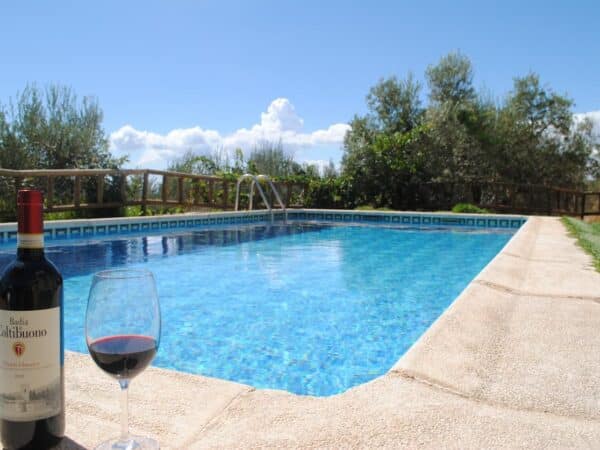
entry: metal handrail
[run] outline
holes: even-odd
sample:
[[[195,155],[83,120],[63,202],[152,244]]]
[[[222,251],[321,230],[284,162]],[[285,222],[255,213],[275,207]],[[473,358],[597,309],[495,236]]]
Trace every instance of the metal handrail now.
[[[249,206],[249,210],[252,210],[252,200],[254,192],[253,193],[254,182],[258,180],[256,176],[251,174],[244,174],[238,178],[236,189],[235,211],[238,211],[239,207],[239,202],[240,186],[243,181],[248,178],[252,179],[251,190],[250,195]],[[271,207],[260,184],[261,183],[257,183],[259,192],[268,210],[271,211]]]
[[[251,196],[253,192],[253,184],[259,184],[259,180],[265,180],[271,188],[272,191],[275,196],[278,203],[281,209],[285,211],[286,208],[282,200],[278,191],[269,176],[263,174],[259,174],[252,180],[251,185]]]
[[[243,181],[251,178],[249,202],[248,209],[252,211],[253,207],[254,187],[256,186],[258,189],[262,199],[269,212],[272,212],[272,206],[268,201],[259,181],[266,181],[275,196],[280,207],[285,213],[286,209],[285,206],[278,191],[269,176],[262,174],[259,175],[245,174],[238,178],[236,188],[235,211],[239,211],[239,206],[240,186]]]

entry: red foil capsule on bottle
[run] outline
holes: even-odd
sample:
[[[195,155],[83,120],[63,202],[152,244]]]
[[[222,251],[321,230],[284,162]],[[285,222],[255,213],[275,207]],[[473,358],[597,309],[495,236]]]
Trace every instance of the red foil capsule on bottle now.
[[[24,189],[18,191],[17,195],[18,233],[31,234],[43,234],[43,196],[41,191],[30,189]]]

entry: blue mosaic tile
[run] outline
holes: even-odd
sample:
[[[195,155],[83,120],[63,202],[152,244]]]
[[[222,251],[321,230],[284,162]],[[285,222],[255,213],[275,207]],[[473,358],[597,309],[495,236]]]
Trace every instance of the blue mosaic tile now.
[[[194,221],[194,225],[196,225],[197,226],[202,224],[202,219],[195,219]]]
[[[140,224],[131,224],[131,231],[139,231],[140,227]]]
[[[141,225],[141,229],[144,230],[149,230],[150,228],[150,224],[148,223],[142,223]]]
[[[185,220],[181,220],[178,222],[178,226],[182,228],[185,227],[186,227],[186,222]]]
[[[177,228],[178,224],[177,221],[169,221],[165,227],[164,228],[170,227],[171,228]],[[165,224],[165,222],[162,223]]]
[[[66,237],[68,232],[67,228],[58,228],[56,229],[55,230],[55,236],[58,237]]]
[[[391,217],[389,216],[384,216],[384,221],[387,222],[391,222]]]
[[[160,227],[160,223],[158,222],[151,222],[150,227],[151,225],[151,229],[159,229]]]
[[[431,217],[423,217],[422,219],[422,223],[425,224],[431,224]]]
[[[53,237],[53,233],[51,229],[44,229],[44,238],[52,239],[51,238]]]
[[[0,240],[3,240],[1,241],[5,240],[5,234],[4,232],[0,232]]]
[[[118,233],[118,226],[116,225],[109,225],[108,228],[108,232],[109,234],[113,234]]]
[[[421,218],[417,216],[413,216],[412,219],[412,224],[420,224],[421,222]]]
[[[405,224],[410,224],[411,220],[411,218],[407,216],[403,216],[402,219],[402,223]]]
[[[83,229],[83,234],[86,235],[93,235],[94,233],[94,227],[92,226],[84,226]]]
[[[128,232],[130,228],[129,224],[121,224],[120,227],[120,231],[123,232]]]
[[[224,221],[223,218],[217,218],[216,223],[219,224],[223,224]]]
[[[498,223],[497,219],[488,219],[488,226],[493,227],[497,227]]]
[[[445,225],[456,225],[460,224],[458,218],[447,217],[444,217],[440,218],[440,224]]]
[[[70,228],[70,235],[73,236],[80,236],[81,234],[81,228],[79,227],[73,227],[75,228]]]
[[[96,229],[96,233],[101,234],[105,234],[106,232],[106,226],[97,226]]]
[[[17,237],[17,231],[9,231],[7,234],[8,239],[16,239]]]
[[[192,227],[194,225],[194,221],[192,220],[187,220],[186,225],[188,227]]]
[[[476,222],[476,226],[481,227],[485,227],[486,225],[486,219],[477,219]]]
[[[334,220],[334,215],[330,214],[326,214],[325,216],[325,220],[330,220],[328,221]]]
[[[509,221],[505,219],[500,219],[499,222],[499,226],[503,228],[508,228],[509,226]]]
[[[435,224],[439,225],[441,222],[441,221],[440,217],[433,217],[432,220],[433,224]]]
[[[466,221],[466,225],[469,226],[475,226],[475,219],[471,218],[467,218]]]
[[[519,228],[521,225],[521,221],[519,220],[512,220],[511,223],[511,228]]]
[[[392,219],[392,223],[398,223],[400,220],[401,219],[397,216],[393,216]]]

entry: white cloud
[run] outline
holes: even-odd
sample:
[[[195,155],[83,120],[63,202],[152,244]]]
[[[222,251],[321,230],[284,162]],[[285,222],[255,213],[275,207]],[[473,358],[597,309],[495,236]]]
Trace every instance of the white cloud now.
[[[292,103],[287,98],[277,98],[268,106],[267,111],[262,113],[260,122],[249,128],[242,128],[228,135],[222,135],[217,131],[197,127],[182,129],[175,129],[166,134],[160,134],[149,131],[140,131],[129,125],[125,125],[110,135],[110,149],[117,156],[129,155],[129,166],[140,167],[165,168],[168,162],[178,157],[188,150],[192,150],[197,153],[206,154],[218,148],[230,150],[240,147],[248,152],[260,141],[281,141],[286,150],[293,152],[299,163],[313,158],[315,152],[320,151],[324,158],[331,158],[337,162],[341,157],[341,144],[346,133],[350,128],[349,124],[337,123],[327,128],[308,133],[303,132],[304,121],[296,112]]]
[[[593,125],[593,129],[595,134],[600,137],[600,110],[595,111],[590,111],[590,112],[574,114],[574,119],[576,123],[586,118],[592,121]]]

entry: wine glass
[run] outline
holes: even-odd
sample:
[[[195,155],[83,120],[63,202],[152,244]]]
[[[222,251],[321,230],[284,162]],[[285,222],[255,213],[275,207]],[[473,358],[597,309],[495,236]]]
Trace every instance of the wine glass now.
[[[153,274],[147,270],[133,269],[119,269],[99,272],[94,275],[89,294],[86,315],[86,340],[89,351],[95,363],[106,373],[117,379],[121,388],[121,435],[100,444],[96,450],[134,450],[159,449],[159,443],[147,437],[130,436],[128,428],[128,387],[131,380],[145,369],[152,361],[158,349],[161,329],[160,309]]]

